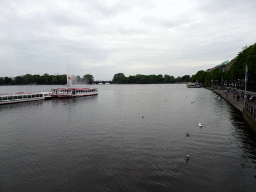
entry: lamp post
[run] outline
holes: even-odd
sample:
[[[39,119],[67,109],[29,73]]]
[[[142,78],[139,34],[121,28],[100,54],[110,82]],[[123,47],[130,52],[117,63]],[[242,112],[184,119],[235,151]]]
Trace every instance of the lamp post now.
[[[223,77],[221,77],[221,88],[223,91]]]
[[[247,97],[247,88],[248,74],[248,68],[246,64],[245,71],[245,94]],[[245,102],[246,98],[244,98],[244,104],[245,106]]]

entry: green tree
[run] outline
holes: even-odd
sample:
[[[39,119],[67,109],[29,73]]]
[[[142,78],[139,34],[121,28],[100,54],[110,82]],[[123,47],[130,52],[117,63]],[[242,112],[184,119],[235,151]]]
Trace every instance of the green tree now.
[[[184,75],[186,76],[182,76],[182,81],[185,82],[190,82],[190,76],[188,75]]]
[[[152,74],[154,75],[149,75],[148,77],[148,81],[150,84],[154,84],[157,83],[156,80],[156,75]]]
[[[93,84],[91,83],[95,80],[94,79],[93,75],[89,74],[87,74],[83,76],[85,80],[88,84]]]
[[[164,81],[163,75],[161,74],[160,74],[156,76],[156,79],[157,83],[163,83]]]
[[[23,77],[24,79],[25,84],[33,84],[34,83],[33,76],[31,74],[27,74]]]
[[[175,80],[175,82],[182,82],[182,79],[179,75]]]
[[[129,76],[127,81],[128,83],[135,84],[136,82],[136,78],[133,76]]]
[[[4,79],[2,78],[0,78],[0,85],[3,85],[4,83]]]
[[[202,70],[198,71],[195,75],[192,76],[190,80],[193,82],[199,81],[197,82],[204,83],[205,81],[205,79],[207,75],[207,72],[206,72]]]
[[[18,85],[24,84],[24,78],[20,76],[16,76],[18,77],[15,77],[16,83]]]
[[[59,80],[58,84],[67,84],[67,76],[65,75],[61,75]]]
[[[139,84],[147,84],[148,82],[148,80],[146,76],[145,75],[141,75],[138,81]]]
[[[114,83],[122,84],[127,82],[127,79],[123,73],[117,73],[119,74],[115,74],[112,81]]]
[[[218,68],[214,69],[214,70],[210,72],[212,77],[212,80],[218,80],[219,84],[221,82],[222,78],[224,75],[224,73]]]
[[[42,78],[38,73],[37,75],[33,75],[33,82],[37,84],[43,84],[44,82],[43,76]]]
[[[4,80],[4,84],[6,84],[7,85],[12,83],[12,79],[8,77],[5,77]]]
[[[255,81],[256,79],[256,42],[255,44],[250,46],[238,54],[238,55],[235,62],[232,65],[230,69],[230,80],[244,79],[245,75],[245,67],[247,64],[249,73],[248,72],[249,81]]]
[[[43,80],[43,84],[50,84],[50,80],[49,76],[50,78],[49,74],[45,73],[42,78]]]
[[[57,82],[57,77],[54,76],[51,80],[51,84],[57,84],[58,80]]]
[[[171,79],[170,75],[166,75],[165,73],[164,78],[164,82],[167,83],[171,83]]]
[[[136,74],[135,77],[136,83],[139,84],[141,76],[143,75],[140,74]]]
[[[16,79],[12,80],[11,85],[16,85],[16,80],[14,80]]]

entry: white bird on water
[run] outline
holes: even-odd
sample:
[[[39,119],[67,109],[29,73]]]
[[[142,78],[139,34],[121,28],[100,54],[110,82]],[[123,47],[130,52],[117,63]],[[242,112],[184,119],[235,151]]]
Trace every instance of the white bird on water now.
[[[202,123],[199,123],[199,127],[202,127]]]

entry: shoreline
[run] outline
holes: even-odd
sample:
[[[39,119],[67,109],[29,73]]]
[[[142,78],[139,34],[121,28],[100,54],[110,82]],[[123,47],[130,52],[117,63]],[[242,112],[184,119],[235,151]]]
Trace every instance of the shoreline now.
[[[238,102],[236,96],[234,99],[234,95],[231,91],[227,97],[224,90],[217,89],[205,88],[217,94],[228,103],[239,111],[242,115],[244,119],[252,129],[256,132],[256,105],[255,103],[247,102],[244,101],[244,98],[240,97],[239,101]],[[238,93],[239,95],[239,92]]]

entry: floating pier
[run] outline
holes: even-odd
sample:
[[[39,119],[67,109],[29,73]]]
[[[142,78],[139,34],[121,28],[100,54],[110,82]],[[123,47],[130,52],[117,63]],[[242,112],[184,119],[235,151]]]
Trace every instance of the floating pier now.
[[[50,95],[49,97],[49,92],[42,92],[30,93],[18,92],[20,93],[8,94],[0,94],[0,105],[10,104],[26,102],[42,100],[49,99],[52,97]]]

